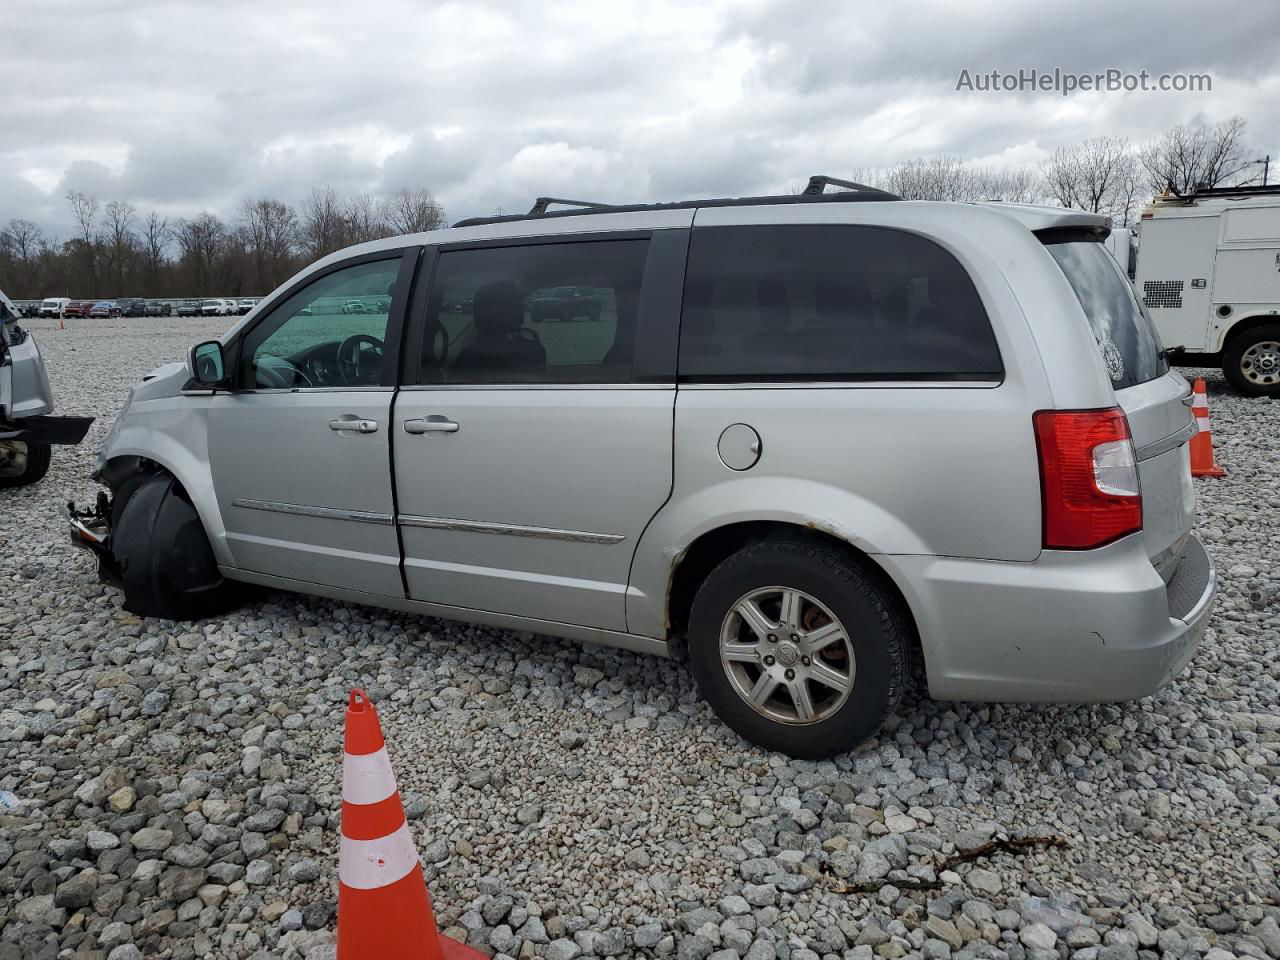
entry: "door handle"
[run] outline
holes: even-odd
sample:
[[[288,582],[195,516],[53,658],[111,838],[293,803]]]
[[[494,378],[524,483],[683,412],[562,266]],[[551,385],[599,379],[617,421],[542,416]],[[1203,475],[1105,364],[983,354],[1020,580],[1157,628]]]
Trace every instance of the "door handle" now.
[[[425,418],[404,420],[403,427],[405,432],[412,435],[418,435],[430,433],[457,433],[460,428],[458,423],[439,415],[432,415]]]
[[[338,432],[356,432],[364,434],[376,433],[379,424],[374,420],[358,418],[349,415],[329,421],[329,429]]]

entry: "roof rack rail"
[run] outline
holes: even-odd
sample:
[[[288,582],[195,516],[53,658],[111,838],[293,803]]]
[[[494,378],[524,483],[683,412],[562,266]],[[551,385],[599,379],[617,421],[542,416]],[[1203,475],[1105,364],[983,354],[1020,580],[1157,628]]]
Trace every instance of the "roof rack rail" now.
[[[538,216],[546,214],[550,205],[556,205],[592,209],[609,209],[611,205],[599,202],[575,200],[543,196],[536,198],[527,216]]]
[[[902,198],[890,192],[865,185],[826,176],[810,177],[808,186],[799,194],[728,198],[714,198],[644,204],[614,204],[549,197],[538,197],[528,213],[467,218],[453,223],[454,227],[478,226],[534,219],[568,217],[604,213],[654,212],[719,207],[778,205],[814,202],[823,203],[863,201],[898,201]],[[834,193],[824,193],[826,184],[848,188]],[[569,209],[549,209],[552,205]]]
[[[824,175],[814,175],[809,178],[807,186],[803,189],[803,195],[810,196],[823,195],[827,185],[842,187],[862,193],[877,194],[888,196],[895,196],[887,191],[857,182]]]
[[[1280,194],[1280,185],[1276,184],[1268,185],[1258,185],[1254,184],[1231,187],[1198,187],[1189,194],[1182,195],[1189,197],[1198,197],[1263,196]]]

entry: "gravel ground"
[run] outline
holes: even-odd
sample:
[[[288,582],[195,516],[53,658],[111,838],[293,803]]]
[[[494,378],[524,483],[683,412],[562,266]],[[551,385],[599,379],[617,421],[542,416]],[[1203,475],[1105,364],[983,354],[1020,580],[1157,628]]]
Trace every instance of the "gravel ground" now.
[[[30,323],[46,354],[61,410],[100,417],[81,448],[56,451],[51,476],[34,488],[0,494],[0,784],[22,800],[0,818],[0,957],[332,957],[343,705],[349,686],[363,684],[378,705],[442,927],[491,953],[550,960],[635,955],[754,960],[1007,958],[1013,960],[1280,959],[1277,859],[1280,837],[1280,665],[1273,565],[1280,557],[1280,404],[1237,398],[1206,370],[1224,479],[1199,481],[1202,533],[1219,564],[1222,590],[1211,628],[1190,670],[1156,698],[1095,708],[909,702],[876,740],[836,762],[795,762],[746,745],[710,716],[681,665],[619,652],[288,595],[268,595],[235,615],[194,625],[139,620],[121,610],[119,594],[97,582],[91,559],[66,544],[57,513],[63,499],[91,499],[90,464],[130,384],[227,321],[164,319]],[[991,837],[1060,836],[1067,845],[994,855],[940,871],[942,861]],[[887,884],[870,896],[842,891],[868,880]],[[912,882],[937,881],[939,890],[911,891]]]

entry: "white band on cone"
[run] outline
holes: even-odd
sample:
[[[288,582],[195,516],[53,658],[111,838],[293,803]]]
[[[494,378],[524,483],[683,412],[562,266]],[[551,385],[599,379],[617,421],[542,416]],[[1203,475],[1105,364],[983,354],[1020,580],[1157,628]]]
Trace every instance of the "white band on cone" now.
[[[376,889],[393,883],[401,879],[419,865],[419,859],[407,823],[389,835],[373,840],[352,840],[345,836],[340,837],[339,879],[342,884],[354,889]]]
[[[387,751],[384,747],[371,754],[359,755],[344,754],[342,800],[354,804],[370,804],[385,800],[396,792],[396,783]]]

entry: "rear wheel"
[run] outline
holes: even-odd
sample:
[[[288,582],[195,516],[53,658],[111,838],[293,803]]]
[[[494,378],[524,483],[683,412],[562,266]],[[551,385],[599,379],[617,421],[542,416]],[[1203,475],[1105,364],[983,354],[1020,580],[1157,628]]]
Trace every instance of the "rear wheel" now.
[[[177,620],[192,620],[217,615],[235,606],[240,601],[240,586],[222,578],[198,514],[180,485],[170,476],[157,474],[130,480],[118,490],[113,512],[111,548],[125,594],[125,608],[134,614]]]
[[[1280,397],[1280,324],[1268,324],[1244,332],[1232,339],[1223,352],[1223,368],[1225,377],[1238,392],[1248,396]]]
[[[692,670],[704,697],[728,725],[751,742],[801,758],[820,758],[848,751],[872,733],[896,706],[910,675],[910,630],[897,602],[875,576],[854,559],[826,545],[787,541],[765,541],[747,547],[722,562],[706,579],[695,598],[689,624],[689,653]]]
[[[51,460],[51,446],[47,444],[17,440],[0,441],[0,488],[14,488],[34,484],[46,476]]]

